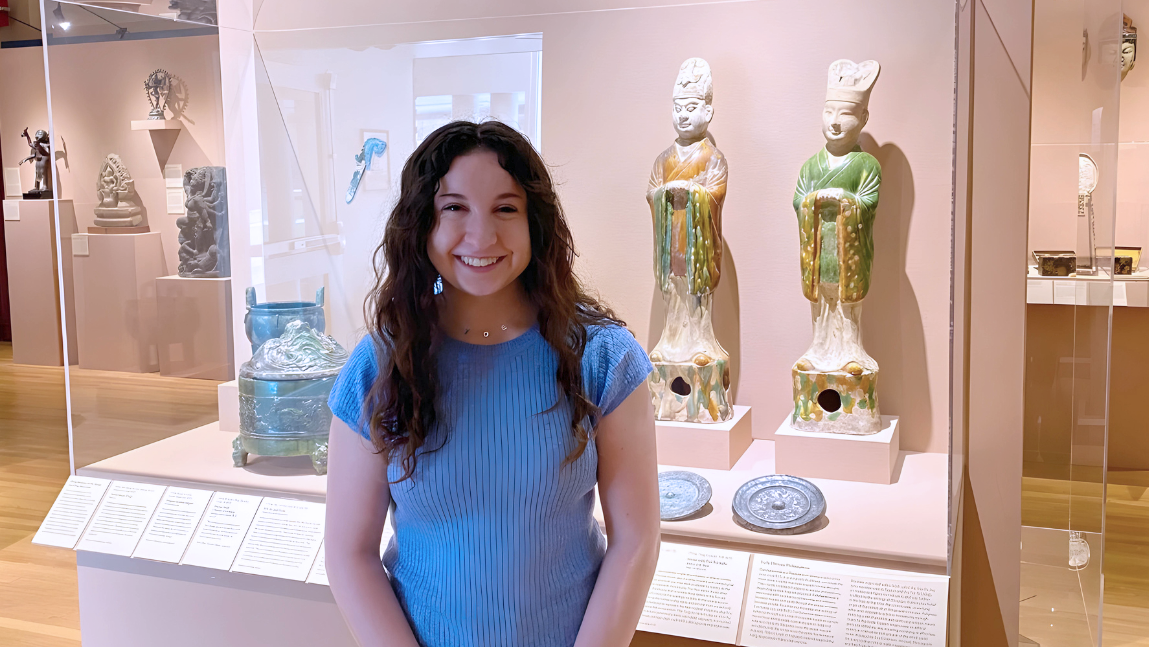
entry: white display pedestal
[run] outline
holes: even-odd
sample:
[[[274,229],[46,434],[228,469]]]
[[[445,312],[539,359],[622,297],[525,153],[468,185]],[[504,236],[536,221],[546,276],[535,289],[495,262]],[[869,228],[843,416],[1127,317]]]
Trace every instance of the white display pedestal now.
[[[201,647],[205,645],[275,645],[279,647],[355,647],[356,643],[349,633],[328,587],[274,578],[80,551],[76,555],[83,647]]]
[[[238,391],[238,383],[235,379],[219,384],[217,390],[217,403],[219,419],[219,427],[221,431],[233,432],[238,434],[240,430]]]
[[[74,294],[72,270],[71,237],[76,225],[72,200],[59,200],[62,261],[59,265],[56,250],[56,224],[51,200],[5,199],[4,204],[4,228],[10,293],[13,363],[26,365],[63,366],[63,355],[58,266],[63,265],[65,300],[66,328],[70,353],[69,362],[77,363]]]
[[[700,468],[726,470],[732,468],[753,442],[751,423],[750,407],[734,405],[734,417],[726,422],[709,424],[663,421],[655,421],[658,463]]]
[[[77,330],[80,368],[130,372],[158,372],[156,279],[167,274],[159,231],[135,234],[88,234],[81,236],[86,242],[86,256],[75,246],[73,259],[76,290]]]
[[[187,278],[172,274],[155,280],[158,318],[157,330],[160,373],[165,376],[219,380],[231,380],[235,377],[232,326],[231,278]]]
[[[882,416],[883,428],[879,433],[867,436],[827,433],[817,433],[794,430],[787,419],[775,433],[776,468],[778,473],[808,478],[820,478],[880,484],[892,484],[899,454],[898,416]]]

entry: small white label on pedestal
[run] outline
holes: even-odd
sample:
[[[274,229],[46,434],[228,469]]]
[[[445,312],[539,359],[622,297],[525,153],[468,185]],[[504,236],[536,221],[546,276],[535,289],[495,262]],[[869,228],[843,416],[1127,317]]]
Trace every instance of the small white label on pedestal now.
[[[747,553],[675,544],[662,542],[657,568],[638,626],[640,630],[696,639],[733,644],[737,639],[738,628],[750,557]]]
[[[213,496],[202,521],[191,541],[181,564],[224,570],[229,570],[244,538],[247,533],[261,501],[261,497],[216,492]]]
[[[88,234],[72,234],[71,238],[72,242],[72,255],[75,257],[85,257],[89,256],[89,243]]]
[[[86,531],[76,546],[76,550],[96,552],[127,557],[131,555],[167,486],[114,481],[96,510]]]
[[[11,198],[22,198],[22,193],[20,177],[20,172],[18,167],[5,167],[3,170],[3,179],[5,196]]]
[[[314,562],[324,535],[325,504],[293,500],[266,498],[261,505],[237,555],[232,571],[300,581],[305,581]]]
[[[153,516],[139,542],[132,557],[177,564],[183,556],[212,496],[212,491],[169,487],[160,501]]]
[[[20,221],[20,215],[19,202],[16,200],[3,200],[3,221]]]
[[[944,647],[946,636],[948,577],[755,554],[739,644],[751,647],[789,647],[793,645],[917,645],[924,647]]]
[[[62,489],[33,539],[31,543],[71,549],[75,546],[112,481],[106,479],[71,476]]]

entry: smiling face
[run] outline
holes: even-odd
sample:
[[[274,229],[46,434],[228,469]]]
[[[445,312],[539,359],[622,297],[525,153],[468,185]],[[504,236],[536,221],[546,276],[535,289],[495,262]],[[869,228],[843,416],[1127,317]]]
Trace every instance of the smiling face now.
[[[1128,41],[1122,43],[1120,55],[1121,55],[1121,75],[1123,79],[1133,67],[1135,59],[1136,47],[1135,43]]]
[[[834,100],[826,100],[823,116],[823,133],[829,145],[841,149],[850,150],[856,144],[868,119],[868,110],[860,104],[846,101]]]
[[[430,235],[427,246],[428,257],[443,278],[445,290],[448,286],[473,296],[489,296],[511,287],[530,263],[531,247],[526,194],[516,180],[500,166],[497,155],[488,150],[477,150],[454,159],[447,173],[440,181],[434,200],[436,224]]]
[[[673,117],[675,130],[681,139],[691,141],[701,139],[705,134],[708,126],[713,116],[713,108],[702,99],[696,98],[675,98],[674,102]]]

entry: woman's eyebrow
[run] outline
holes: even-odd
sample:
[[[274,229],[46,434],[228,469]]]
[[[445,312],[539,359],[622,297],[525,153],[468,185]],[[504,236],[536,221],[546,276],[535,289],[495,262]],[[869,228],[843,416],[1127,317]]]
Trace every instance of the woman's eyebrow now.
[[[442,198],[466,199],[466,196],[456,193],[447,193],[441,194],[435,197]]]
[[[508,192],[501,194],[494,199],[499,200],[510,198],[524,198],[521,194],[513,192]]]

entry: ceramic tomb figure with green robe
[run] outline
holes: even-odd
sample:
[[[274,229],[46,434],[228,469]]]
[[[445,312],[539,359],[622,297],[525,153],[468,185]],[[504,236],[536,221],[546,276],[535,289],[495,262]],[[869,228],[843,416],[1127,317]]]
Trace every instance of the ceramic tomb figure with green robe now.
[[[803,431],[865,435],[881,431],[877,386],[879,367],[863,348],[861,330],[862,303],[870,287],[874,251],[873,230],[882,172],[877,159],[861,150],[857,143],[868,118],[868,98],[881,69],[877,61],[838,60],[831,64],[822,124],[827,145],[802,166],[793,199],[799,230],[802,293],[812,304],[813,342],[792,369],[794,408],[791,426]]]
[[[713,331],[711,315],[713,294],[720,277],[722,244],[721,233],[721,212],[727,186],[727,163],[707,131],[713,115],[710,65],[701,58],[690,58],[681,65],[674,89],[672,117],[677,139],[655,160],[646,193],[654,224],[654,272],[666,305],[666,320],[660,340],[649,355],[654,368],[649,379],[656,420],[709,423],[728,421],[733,415],[729,394],[729,355],[718,342]]]

